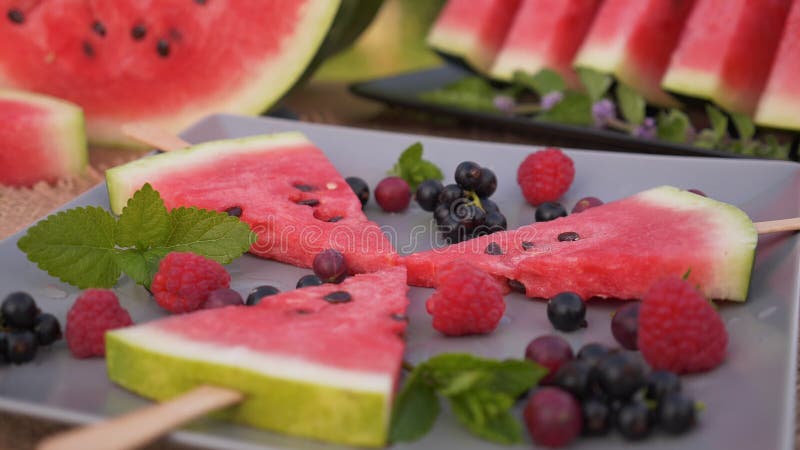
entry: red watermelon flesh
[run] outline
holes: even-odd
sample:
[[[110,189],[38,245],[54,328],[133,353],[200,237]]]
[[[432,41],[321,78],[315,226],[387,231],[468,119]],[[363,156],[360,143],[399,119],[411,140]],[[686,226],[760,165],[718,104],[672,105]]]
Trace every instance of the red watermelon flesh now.
[[[379,273],[356,275],[340,283],[300,289],[268,297],[256,306],[234,306],[175,316],[107,333],[106,341],[108,374],[113,381],[146,397],[164,400],[203,383],[233,388],[247,395],[245,401],[228,411],[229,419],[281,432],[347,444],[376,446],[385,445],[392,401],[400,372],[405,343],[402,337],[406,327],[407,288],[404,267],[396,267]],[[325,300],[327,296],[340,291],[348,294],[349,300],[338,303]]]
[[[660,86],[662,77],[669,63],[670,57],[677,44],[686,21],[694,5],[694,0],[605,0],[600,8],[589,32],[574,61],[575,67],[591,69],[616,76],[619,80],[639,91],[650,102],[665,106],[677,106],[676,100],[664,92]]]
[[[603,297],[627,299],[641,298],[653,282],[665,276],[681,276],[690,271],[690,280],[712,298],[742,301],[746,300],[757,237],[756,232],[748,216],[736,207],[671,187],[659,187],[629,197],[549,222],[530,224],[511,231],[497,233],[467,241],[449,247],[411,255],[405,258],[410,285],[434,287],[437,271],[458,259],[465,259],[502,281],[515,280],[525,285],[527,296],[547,298],[564,291],[574,291],[584,298]],[[492,255],[485,252],[490,243],[497,243],[503,251],[503,255]],[[559,234],[575,232],[580,236],[577,241],[559,241]]]
[[[512,25],[492,66],[490,74],[493,78],[510,81],[514,72],[520,70],[534,75],[543,69],[549,69],[557,72],[574,88],[580,87],[580,83],[572,67],[572,61],[585,36],[600,5],[601,0],[523,0],[517,12]]]
[[[520,0],[448,0],[429,33],[427,41],[432,48],[442,53],[462,60],[478,72],[487,73],[490,69],[493,61],[500,50],[520,4]]]
[[[80,108],[67,102],[45,96],[22,91],[0,90],[0,184],[16,186],[30,186],[41,181],[53,182],[60,178],[78,174],[85,168],[88,160],[83,114]]]
[[[161,194],[167,207],[190,206],[219,211],[241,208],[241,219],[250,225],[259,238],[250,250],[253,254],[303,267],[310,267],[316,254],[329,247],[342,251],[352,272],[371,272],[395,263],[396,252],[377,224],[368,220],[361,209],[361,203],[324,153],[299,133],[282,133],[204,143],[188,149],[166,153],[131,162],[106,171],[111,210],[119,214],[129,198],[147,182]]]
[[[779,47],[772,65],[766,86],[760,98],[755,118],[756,123],[763,126],[800,130],[800,85],[797,81],[800,73],[800,1],[795,1],[787,19]]]
[[[201,1],[183,0],[109,1],[68,0],[54,1],[0,0],[0,41],[8,44],[0,46],[0,85],[50,94],[76,103],[85,110],[90,139],[97,144],[135,145],[120,133],[119,125],[126,122],[154,123],[176,133],[202,117],[215,112],[259,113],[279,98],[300,76],[322,41],[339,7],[339,0],[223,0]]]

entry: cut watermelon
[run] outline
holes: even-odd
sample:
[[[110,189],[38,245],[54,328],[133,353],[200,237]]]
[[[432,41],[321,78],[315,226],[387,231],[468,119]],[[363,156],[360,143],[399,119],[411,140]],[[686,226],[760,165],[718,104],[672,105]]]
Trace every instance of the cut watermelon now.
[[[259,237],[249,250],[256,255],[304,267],[311,267],[315,255],[324,249],[333,248],[342,251],[352,272],[371,272],[395,263],[396,252],[377,224],[368,220],[362,211],[360,201],[326,156],[300,133],[281,133],[204,143],[187,149],[153,156],[110,169],[106,173],[111,209],[118,214],[136,190],[148,182],[160,193],[167,207],[194,206],[210,210],[225,211],[237,207],[241,209],[240,218],[249,225]]]
[[[120,133],[120,124],[127,122],[154,123],[174,133],[210,113],[223,112],[257,114],[273,104],[298,80],[319,49],[340,7],[340,0],[217,0],[211,1],[165,0],[154,2],[123,0],[99,2],[85,0],[41,2],[6,0],[1,2],[3,18],[0,22],[0,41],[14,44],[0,46],[0,85],[50,94],[76,103],[85,109],[90,140],[99,144],[140,146]]]
[[[256,306],[234,306],[177,316],[111,332],[106,335],[106,356],[109,379],[148,398],[166,400],[204,383],[231,388],[246,394],[244,402],[223,412],[224,418],[275,431],[339,443],[363,446],[383,446],[386,442],[394,391],[400,371],[404,348],[403,333],[406,327],[405,310],[408,303],[405,269],[398,267],[380,273],[357,275],[337,285],[331,284],[301,289],[273,296]],[[336,291],[346,291],[351,300],[341,303],[326,302],[325,297]]]
[[[663,88],[676,93],[712,100],[728,111],[749,114],[754,114],[758,99],[765,84],[781,35],[791,0],[699,0],[697,5],[688,21],[683,35],[675,51],[663,80]]]
[[[427,42],[435,50],[449,57],[461,60],[478,72],[487,73],[500,49],[513,20],[520,2],[519,0],[448,0],[428,35]]]
[[[411,255],[405,258],[410,285],[433,286],[439,269],[458,259],[467,258],[479,268],[495,276],[502,281],[515,280],[525,285],[527,296],[547,298],[564,291],[574,291],[584,298],[603,297],[627,299],[641,298],[654,281],[666,276],[682,276],[689,271],[689,279],[711,298],[741,301],[746,300],[757,237],[756,231],[747,215],[736,207],[672,187],[665,186],[648,190],[627,198],[549,222],[531,224],[515,230],[488,235],[449,247]],[[560,241],[557,236],[566,232],[576,232],[580,236],[578,241]],[[491,243],[496,243],[504,250],[502,255],[487,255],[486,248]]]
[[[797,77],[800,72],[800,1],[795,1],[786,22],[780,44],[770,71],[769,77],[759,102],[755,118],[756,123],[763,126],[800,130],[800,85],[797,81]]]
[[[545,68],[558,72],[572,88],[578,88],[580,83],[572,67],[572,61],[590,26],[601,1],[597,0],[524,0],[521,5],[500,51],[491,68],[490,75],[494,78],[505,81],[511,81],[514,71],[523,71],[534,75]]]
[[[60,178],[78,174],[85,168],[88,159],[83,114],[80,108],[70,103],[49,97],[21,91],[0,90],[0,152],[0,184],[16,186],[30,186],[40,181],[52,182]]]
[[[605,0],[598,13],[586,39],[574,61],[574,65],[579,68],[586,68],[614,75],[621,81],[640,92],[650,102],[664,106],[677,106],[677,101],[660,89],[662,76],[668,64],[673,50],[677,44],[687,18],[694,4],[694,0]]]

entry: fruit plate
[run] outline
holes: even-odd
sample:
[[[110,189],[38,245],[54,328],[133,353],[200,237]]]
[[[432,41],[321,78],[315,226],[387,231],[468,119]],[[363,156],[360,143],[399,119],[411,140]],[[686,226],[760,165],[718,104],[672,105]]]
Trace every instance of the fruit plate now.
[[[798,304],[800,297],[800,234],[763,236],[758,248],[749,301],[744,304],[728,304],[719,308],[730,332],[730,351],[727,363],[709,374],[685,377],[686,389],[706,405],[697,430],[676,440],[656,435],[643,444],[655,449],[757,448],[788,449],[793,447]],[[590,194],[609,201],[661,184],[699,188],[715,198],[742,207],[755,221],[800,216],[800,165],[788,162],[647,155],[581,150],[567,150],[576,163],[577,179],[563,201],[570,208],[579,198]],[[535,147],[360,130],[268,118],[244,118],[224,115],[207,118],[182,134],[190,142],[299,129],[315,142],[345,176],[360,176],[374,187],[406,146],[418,140],[424,143],[426,156],[450,175],[460,160],[473,160],[494,169],[500,181],[495,199],[513,227],[534,221],[534,209],[526,205],[515,182],[516,166]],[[85,423],[128,412],[149,402],[113,385],[106,377],[103,359],[73,360],[63,341],[43,350],[32,364],[0,368],[0,409],[74,423]],[[484,337],[446,338],[434,332],[423,304],[431,290],[412,287],[407,357],[413,364],[441,352],[467,352],[490,357],[520,357],[530,339],[552,331],[545,313],[545,304],[514,294],[507,297],[508,310],[496,333]],[[15,247],[20,233],[0,243],[2,296],[13,290],[30,291],[43,309],[56,315],[62,322],[78,291],[42,273]],[[171,435],[172,440],[199,446],[233,449],[330,449],[335,447],[205,418]],[[404,214],[382,214],[372,200],[366,210],[369,217],[381,224],[402,253],[430,248],[433,241],[431,215],[414,206]],[[297,279],[310,271],[248,256],[231,263],[232,287],[244,293],[259,284],[272,284],[285,291],[293,288]],[[475,438],[459,427],[452,415],[444,413],[430,434],[414,444],[396,446],[404,449],[455,448],[463,450],[501,448]],[[615,304],[602,301],[588,308],[588,328],[565,336],[575,348],[590,340],[613,344],[608,318]],[[137,323],[164,315],[141,287],[124,278],[115,290]],[[105,185],[99,185],[65,207],[86,205],[109,206]],[[576,442],[575,448],[612,449],[625,444],[618,436]]]
[[[582,147],[611,151],[693,156],[702,156],[736,158],[747,158],[747,156],[725,151],[707,149],[659,140],[646,140],[616,131],[541,121],[528,118],[473,110],[428,102],[421,99],[420,94],[441,88],[472,74],[455,65],[446,65],[440,67],[356,83],[349,88],[354,94],[391,105],[401,106],[440,115],[449,116],[492,128],[503,128],[539,138],[553,138]],[[790,159],[798,160],[797,152],[790,154]]]

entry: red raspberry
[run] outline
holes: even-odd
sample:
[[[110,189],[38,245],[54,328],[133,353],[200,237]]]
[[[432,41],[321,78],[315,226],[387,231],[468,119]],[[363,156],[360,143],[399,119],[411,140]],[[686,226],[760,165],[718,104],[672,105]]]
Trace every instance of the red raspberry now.
[[[457,261],[441,271],[437,279],[437,290],[426,302],[427,312],[433,316],[433,328],[448,336],[456,336],[472,334],[484,334],[494,331],[503,315],[505,308],[502,291],[497,281],[489,275],[462,261]]]
[[[524,197],[532,206],[537,206],[545,202],[556,201],[568,190],[574,178],[575,171],[573,161],[558,148],[547,148],[531,154],[522,162],[518,169],[517,176],[517,181],[521,188]]]
[[[88,289],[81,294],[70,309],[67,315],[66,330],[65,334],[69,349],[75,358],[85,358],[105,355],[105,341],[104,336],[106,331],[131,325],[133,322],[129,314],[120,304],[117,297],[113,291],[102,289]]]
[[[231,277],[220,263],[191,252],[174,252],[169,254],[160,262],[158,271],[155,275],[151,286],[151,290],[157,303],[163,308],[173,313],[184,313],[196,310],[204,304],[212,291],[222,288],[229,288]]]
[[[709,370],[721,364],[725,357],[728,338],[725,326],[714,306],[687,281],[676,277],[671,277],[655,283],[646,294],[640,308],[638,334],[638,346],[641,353],[652,368],[679,373],[689,373]]]

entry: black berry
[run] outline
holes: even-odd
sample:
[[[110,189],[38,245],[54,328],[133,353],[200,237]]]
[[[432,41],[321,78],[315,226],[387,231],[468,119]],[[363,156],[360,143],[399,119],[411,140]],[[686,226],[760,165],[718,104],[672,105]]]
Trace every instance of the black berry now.
[[[582,406],[583,426],[582,430],[584,435],[589,436],[602,436],[609,433],[612,414],[611,408],[605,402],[600,399],[594,398],[584,400]]]
[[[38,309],[34,300],[29,294],[22,292],[15,292],[7,296],[0,307],[0,312],[5,326],[16,329],[30,329],[34,326],[36,318],[38,314]]]
[[[434,209],[434,213],[433,215],[435,220],[437,224],[441,224],[447,221],[450,217],[450,210],[449,205],[440,204]]]
[[[493,211],[486,214],[484,221],[483,226],[489,234],[507,229],[507,224],[506,217],[502,214],[498,212]]]
[[[469,161],[464,161],[457,166],[455,173],[455,180],[458,185],[465,190],[474,191],[478,188],[481,183],[482,175],[482,170],[479,164]]]
[[[28,362],[34,359],[36,355],[38,347],[37,343],[37,339],[34,333],[28,330],[16,330],[7,334],[6,340],[7,344],[6,358],[10,362],[16,364],[20,364]]]
[[[7,361],[8,339],[8,333],[4,331],[0,330],[0,362],[4,362]]]
[[[444,187],[438,180],[428,179],[419,184],[415,194],[415,199],[422,209],[430,212],[434,211],[438,204],[440,194]]]
[[[370,196],[370,192],[369,187],[366,182],[362,179],[357,177],[348,177],[345,181],[347,182],[351,189],[356,195],[362,204],[362,208],[367,204]]]
[[[617,412],[616,419],[616,425],[618,430],[626,440],[640,440],[645,438],[650,434],[651,430],[650,412],[647,406],[642,402],[636,401],[625,405]]]
[[[306,275],[300,278],[296,284],[296,288],[302,288],[312,286],[318,286],[323,284],[323,281],[314,274],[309,274],[311,275]]]
[[[464,198],[465,194],[462,188],[455,184],[450,184],[445,186],[441,192],[439,198],[439,205],[449,206],[454,202],[459,199]]]
[[[666,395],[680,392],[682,388],[679,376],[672,372],[661,370],[656,370],[647,375],[647,386],[646,397],[651,400],[659,401]]]
[[[669,393],[659,403],[657,413],[659,427],[668,433],[677,435],[684,433],[692,428],[695,424],[696,419],[695,406],[694,400],[679,393]]]
[[[481,175],[479,184],[475,190],[475,193],[480,197],[489,197],[496,191],[497,185],[497,180],[496,176],[493,171],[487,168],[481,168]]]
[[[570,292],[564,292],[558,294],[550,299],[547,306],[547,316],[554,328],[563,331],[573,331],[586,326],[585,316],[586,312],[585,304],[577,294]]]
[[[487,214],[487,215],[491,213],[492,212],[499,212],[499,208],[495,202],[488,198],[482,197],[479,198],[482,207]]]
[[[637,342],[638,336],[638,318],[640,305],[639,302],[629,302],[617,309],[611,321],[611,326],[612,334],[622,347],[628,350],[637,350],[638,346]]]
[[[591,365],[594,366],[602,359],[611,352],[611,349],[606,345],[599,343],[587,343],[579,349],[577,356],[578,359],[585,361]]]
[[[624,400],[628,399],[637,391],[645,386],[645,377],[643,364],[640,359],[633,354],[626,352],[619,352],[617,353],[611,353],[598,362],[596,369],[596,375],[599,386],[605,394],[612,398]]]
[[[46,346],[58,340],[62,337],[62,333],[60,323],[56,317],[48,313],[44,313],[37,316],[33,330],[39,345]]]
[[[540,205],[536,208],[535,217],[536,222],[543,222],[550,221],[556,219],[560,217],[566,217],[567,213],[564,207],[560,204],[556,202],[545,202]]]
[[[592,372],[592,366],[585,361],[577,359],[575,359],[560,367],[551,382],[554,385],[570,393],[579,399],[587,397],[591,392]]]
[[[263,285],[257,287],[250,291],[248,295],[246,300],[246,304],[252,306],[260,303],[263,298],[274,295],[280,293],[280,290],[273,286],[269,285]]]

